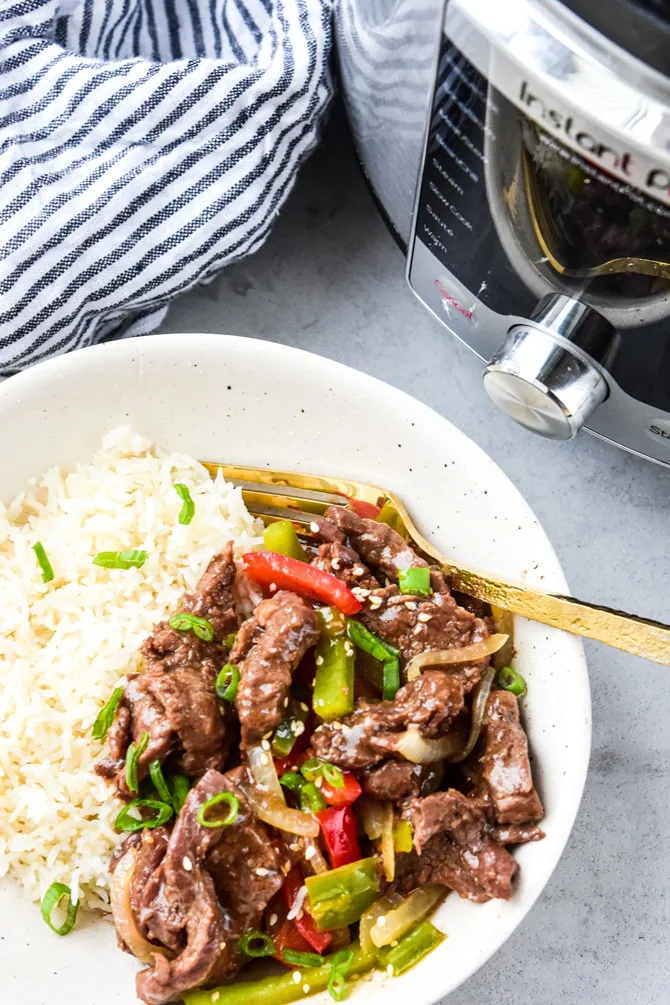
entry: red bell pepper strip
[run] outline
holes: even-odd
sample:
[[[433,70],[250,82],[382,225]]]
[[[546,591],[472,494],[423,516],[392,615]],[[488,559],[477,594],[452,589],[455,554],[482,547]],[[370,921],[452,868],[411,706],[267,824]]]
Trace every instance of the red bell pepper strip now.
[[[319,821],[326,847],[333,869],[358,861],[362,856],[358,840],[356,819],[350,806],[338,807],[333,806],[318,812],[316,816]]]
[[[336,607],[344,614],[353,615],[359,612],[362,606],[360,602],[346,585],[334,576],[305,562],[271,552],[261,551],[245,554],[243,558],[250,578],[261,586],[267,588],[273,585],[278,589],[290,590],[308,597]]]
[[[296,929],[314,951],[323,954],[334,938],[330,932],[319,931],[313,919],[305,908],[298,917],[293,919]],[[295,866],[288,874],[281,891],[284,900],[290,912],[299,891],[304,884],[304,880],[299,869]]]
[[[266,911],[266,925],[268,934],[272,937],[276,950],[275,957],[287,966],[292,966],[284,960],[284,950],[289,949],[302,952],[312,952],[312,946],[300,934],[294,922],[287,919],[287,908],[281,895],[276,895],[270,902]]]
[[[362,518],[376,520],[381,511],[380,507],[361,499],[355,499],[349,496],[349,508],[358,516]]]
[[[329,784],[324,777],[320,788],[321,795],[330,806],[337,807],[343,807],[352,804],[361,794],[362,790],[360,785],[351,772],[343,771],[342,774],[343,782],[343,786],[338,788]]]

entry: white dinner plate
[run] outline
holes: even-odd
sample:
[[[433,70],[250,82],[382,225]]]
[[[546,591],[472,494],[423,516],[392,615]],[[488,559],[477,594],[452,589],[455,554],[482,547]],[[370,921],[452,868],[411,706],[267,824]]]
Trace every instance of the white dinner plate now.
[[[345,476],[386,486],[401,495],[424,534],[453,559],[538,586],[564,592],[568,587],[549,541],[524,499],[493,461],[467,437],[426,406],[390,386],[321,357],[268,342],[218,335],[180,334],[131,339],[86,349],[41,364],[0,385],[0,492],[5,502],[49,467],[90,459],[106,431],[127,423],[169,451],[182,451],[204,459]],[[519,618],[515,625],[516,665],[530,686],[522,705],[533,754],[534,773],[545,807],[545,839],[516,850],[520,872],[511,901],[476,905],[450,895],[435,918],[448,937],[438,949],[407,974],[383,983],[358,983],[353,1000],[383,996],[388,1005],[427,1005],[456,988],[500,947],[529,910],[558,863],[578,809],[588,765],[591,727],[589,684],[580,640]],[[93,916],[81,921],[69,936],[59,939],[42,921],[38,905],[28,901],[10,881],[0,888],[0,999],[4,1005],[134,1005],[136,963],[118,950],[112,925]]]

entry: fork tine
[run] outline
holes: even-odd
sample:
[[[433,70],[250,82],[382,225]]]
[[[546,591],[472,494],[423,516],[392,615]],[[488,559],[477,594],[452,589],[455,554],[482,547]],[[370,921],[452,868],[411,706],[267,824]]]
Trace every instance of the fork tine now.
[[[347,505],[348,499],[344,496],[318,490],[310,490],[278,484],[273,484],[271,493],[263,490],[261,481],[254,481],[238,479],[228,479],[232,484],[246,492],[282,496],[288,499],[297,499],[314,503],[322,503],[324,508],[329,505]]]

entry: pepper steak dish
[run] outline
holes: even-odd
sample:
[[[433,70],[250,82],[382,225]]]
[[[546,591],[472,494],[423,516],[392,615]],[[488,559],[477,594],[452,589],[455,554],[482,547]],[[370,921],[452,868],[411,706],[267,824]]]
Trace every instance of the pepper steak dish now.
[[[428,917],[449,891],[475,902],[511,898],[517,866],[508,846],[541,839],[542,805],[535,790],[517,702],[525,683],[511,667],[494,667],[491,658],[506,641],[483,606],[451,594],[440,571],[428,566],[390,526],[369,515],[333,506],[310,528],[318,545],[302,545],[289,522],[266,527],[265,551],[251,552],[235,563],[231,544],[213,557],[197,586],[168,621],[157,624],[142,648],[146,668],[115,691],[96,722],[98,737],[107,736],[110,754],[96,766],[125,803],[115,826],[128,834],[110,864],[112,910],[120,946],[148,965],[137,976],[137,995],[149,1005],[185,1000],[188,1005],[237,1005],[259,993],[269,1002],[286,1002],[326,988],[338,1002],[347,995],[347,980],[379,966],[389,974],[403,973],[444,938]],[[268,955],[290,971],[235,981],[248,962]]]

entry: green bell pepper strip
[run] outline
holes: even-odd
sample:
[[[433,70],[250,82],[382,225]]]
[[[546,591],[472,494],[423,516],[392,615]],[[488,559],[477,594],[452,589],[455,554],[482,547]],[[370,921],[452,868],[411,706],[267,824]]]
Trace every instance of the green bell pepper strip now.
[[[266,526],[263,533],[263,539],[266,550],[291,557],[298,560],[307,561],[307,556],[297,536],[293,523],[289,520],[280,520]]]
[[[445,936],[428,920],[424,920],[415,926],[401,938],[395,946],[384,947],[379,953],[379,960],[384,968],[391,967],[393,976],[397,976],[416,964],[444,940]]]
[[[408,540],[408,533],[403,521],[396,507],[391,502],[385,502],[380,512],[376,518],[376,522],[385,523],[398,533],[404,540]]]
[[[241,980],[212,989],[191,991],[183,993],[184,1005],[247,1005],[251,1002],[255,1005],[288,1005],[292,1002],[302,1000],[327,988],[331,973],[330,957],[325,957],[323,967],[300,969],[300,981],[295,983],[293,976],[296,971],[292,970],[283,974],[250,980]],[[377,958],[377,949],[365,953],[356,941],[351,945],[352,957],[346,972],[347,978],[370,971],[375,966]]]
[[[305,782],[301,787],[299,791],[300,805],[302,811],[309,813],[317,813],[326,808],[327,804],[316,785],[312,782]]]
[[[379,660],[383,666],[383,699],[392,701],[400,685],[400,675],[399,650],[385,642],[369,630],[360,622],[352,618],[347,624],[347,633],[350,640],[359,648]]]
[[[431,586],[430,577],[430,569],[427,567],[416,566],[405,569],[398,570],[398,584],[401,593],[406,595],[429,596],[433,593]]]
[[[354,706],[354,675],[355,651],[346,634],[347,628],[346,618],[335,608],[324,608],[319,612],[322,624],[322,631],[315,650],[316,671],[315,675],[312,702],[314,712],[325,721],[338,719],[352,711]]]
[[[333,930],[355,923],[377,898],[379,890],[375,857],[369,857],[323,873],[316,874],[305,879],[308,894],[309,910],[319,930]]]

